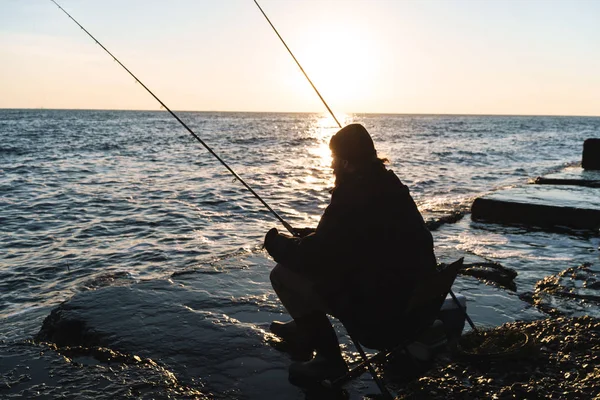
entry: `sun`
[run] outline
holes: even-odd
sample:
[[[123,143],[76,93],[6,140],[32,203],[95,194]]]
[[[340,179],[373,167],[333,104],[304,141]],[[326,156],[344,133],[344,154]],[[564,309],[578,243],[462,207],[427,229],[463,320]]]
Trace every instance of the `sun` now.
[[[376,54],[376,46],[371,38],[367,33],[341,26],[331,25],[324,30],[314,31],[306,37],[298,48],[296,56],[306,73],[322,96],[332,109],[342,109],[346,111],[354,111],[351,106],[369,95],[375,85],[377,77],[378,64]],[[313,91],[312,95],[317,96],[302,73],[298,72],[293,78],[293,87],[302,92]]]

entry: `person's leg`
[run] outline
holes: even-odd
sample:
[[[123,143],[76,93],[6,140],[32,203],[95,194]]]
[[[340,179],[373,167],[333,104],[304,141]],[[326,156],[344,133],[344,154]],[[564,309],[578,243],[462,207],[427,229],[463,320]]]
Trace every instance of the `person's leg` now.
[[[296,320],[300,331],[309,336],[309,341],[316,351],[317,355],[332,361],[338,362],[343,360],[336,332],[333,328],[329,319],[325,313],[321,312],[316,312],[306,316],[298,317]]]
[[[274,290],[288,312],[294,319],[312,314],[315,312],[327,312],[327,307],[316,291],[314,283],[303,275],[294,271],[282,264],[277,264],[270,273],[270,279]]]
[[[283,265],[278,264],[271,273],[271,282],[276,293],[289,313],[294,319],[298,336],[302,338],[309,346],[317,351],[317,356],[314,360],[307,363],[294,364],[289,372],[315,378],[321,375],[338,375],[345,372],[346,366],[341,354],[337,336],[327,316],[328,308],[315,289],[314,283],[302,275],[291,270]],[[282,329],[281,324],[277,329]],[[292,330],[291,326],[288,331]]]

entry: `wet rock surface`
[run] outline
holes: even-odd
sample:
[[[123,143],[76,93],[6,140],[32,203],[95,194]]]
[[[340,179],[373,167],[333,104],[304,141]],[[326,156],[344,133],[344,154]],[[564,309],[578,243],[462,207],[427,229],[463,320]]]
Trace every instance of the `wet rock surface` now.
[[[104,398],[171,398],[284,399],[332,398],[333,393],[305,392],[288,382],[289,355],[275,350],[273,337],[267,331],[270,321],[288,319],[271,289],[267,278],[271,265],[259,254],[252,253],[217,261],[213,264],[174,273],[168,279],[144,281],[127,285],[128,277],[110,274],[85,287],[97,288],[79,293],[53,310],[45,312],[46,318],[36,336],[37,341],[4,348],[0,342],[0,354],[10,354],[2,360],[4,371],[0,375],[0,396],[35,398],[77,397]],[[510,366],[488,375],[481,362],[446,357],[439,360],[434,368],[416,368],[412,361],[386,366],[384,374],[399,395],[414,398],[488,398],[467,385],[477,386],[479,381],[496,380],[500,374],[510,370]],[[481,279],[468,276],[457,279],[453,291],[466,294],[468,312],[478,326],[496,326],[516,318],[532,320],[546,317],[535,307],[531,307],[516,295],[496,284],[482,285]],[[590,294],[597,290],[598,281],[593,266],[580,266],[563,271],[557,279],[560,285],[588,290]],[[368,398],[379,392],[369,375],[365,374],[345,387],[345,397],[353,400]],[[333,321],[348,363],[358,362],[359,357],[339,323]],[[475,270],[500,269],[474,257],[470,257],[469,267]],[[567,336],[571,320],[563,318],[553,334]],[[566,303],[557,305],[567,312],[572,309],[564,305],[580,302],[576,298],[551,295]],[[431,383],[411,392],[404,390],[408,376],[411,385]],[[445,252],[442,259],[448,262],[462,255],[456,252]],[[463,383],[465,369],[474,377]],[[552,288],[550,276],[543,288]],[[496,388],[504,390],[515,382]],[[472,293],[475,286],[483,295]],[[439,369],[449,375],[436,375]],[[20,350],[13,358],[14,349]]]
[[[561,185],[527,185],[503,190],[475,199],[471,207],[472,220],[494,222],[505,224],[524,224],[549,229],[559,226],[596,231],[600,228],[600,205],[598,201],[600,191],[596,188]]]
[[[591,307],[596,308],[600,306],[600,272],[596,266],[588,263],[579,266],[571,267],[564,270],[557,274],[548,276],[544,278],[536,283],[534,292],[526,292],[519,295],[522,300],[531,304],[546,313],[555,316],[560,315],[564,315],[565,311],[573,314],[584,313]]]
[[[527,334],[532,341],[532,345],[509,358],[482,358],[478,360],[445,356],[437,359],[424,376],[407,383],[398,382],[401,377],[388,376],[389,381],[396,379],[394,387],[400,399],[423,399],[427,398],[440,399],[512,399],[516,398],[541,399],[593,399],[600,395],[600,320],[586,316],[571,318],[552,318],[531,322],[509,323],[495,329],[498,333],[517,331]]]
[[[442,225],[447,224],[455,223],[461,220],[464,216],[466,212],[458,211],[452,211],[450,213],[429,218],[426,218],[426,226],[430,231],[434,231],[440,228]]]
[[[504,288],[512,291],[516,291],[516,284],[514,280],[517,277],[518,273],[513,269],[505,267],[497,263],[470,263],[468,264],[464,264],[462,269],[459,272],[459,274],[474,277],[487,284]]]
[[[267,331],[271,321],[289,319],[269,285],[270,266],[260,254],[246,254],[240,258],[218,260],[213,264],[172,274],[171,279],[143,281],[127,286],[108,286],[79,293],[49,312],[32,342],[23,347],[29,355],[16,358],[11,363],[21,369],[30,367],[32,356],[40,345],[48,356],[54,355],[56,367],[62,373],[76,365],[77,374],[93,376],[100,370],[116,371],[110,390],[119,393],[119,398],[185,398],[238,399],[278,399],[331,398],[334,393],[306,392],[288,382],[289,355],[276,349],[277,339]],[[359,399],[378,391],[369,376],[365,375],[345,387],[346,399]],[[350,363],[358,358],[338,321],[333,321],[346,357]],[[0,394],[17,395],[37,389],[29,380],[12,384]],[[159,383],[153,384],[152,391],[137,395],[125,394],[147,381],[142,371],[148,371],[149,379],[155,374]],[[80,395],[84,391],[77,380],[60,392]],[[48,387],[61,386],[45,371],[42,381]],[[128,371],[135,370],[134,378],[118,380],[120,370]],[[0,373],[0,382],[14,382],[13,378]],[[42,390],[28,398],[46,398]],[[115,398],[110,395],[98,394],[90,398]]]
[[[0,349],[2,353],[0,373],[0,399],[76,399],[80,398],[125,399],[153,398],[206,399],[206,395],[199,389],[182,384],[171,371],[149,359],[124,354],[104,348],[90,348],[72,347],[58,348],[52,344],[46,343],[39,344],[31,341],[25,341],[13,346],[0,341]]]
[[[600,171],[586,170],[580,167],[569,167],[559,172],[545,175],[534,179],[531,183],[537,184],[554,185],[568,185],[600,188]]]
[[[529,182],[534,184],[504,189],[475,199],[471,207],[472,219],[476,221],[483,221],[507,224],[519,224],[547,229],[555,229],[563,227],[596,231],[600,228],[600,211],[598,201],[600,194],[600,175],[599,171],[588,170],[577,167],[569,167],[559,172],[536,178]]]
[[[260,381],[272,376],[274,388],[295,392],[287,382],[287,361],[285,356],[270,347],[266,342],[266,335],[258,325],[244,323],[223,313],[223,298],[196,291],[171,281],[156,280],[125,286],[106,287],[81,293],[59,306],[46,318],[40,331],[36,336],[36,341],[54,343],[60,352],[71,359],[73,351],[105,357],[107,353],[97,352],[97,348],[106,348],[114,362],[135,359],[161,360],[162,365],[175,374],[182,385],[190,385],[195,381],[206,387],[206,394],[216,397],[238,397],[242,393],[253,393]],[[110,353],[127,355],[121,358],[111,356]]]
[[[551,178],[541,177],[537,177],[532,183],[536,184],[555,185],[563,185],[580,186],[596,188],[600,188],[600,180],[589,180],[571,179]]]

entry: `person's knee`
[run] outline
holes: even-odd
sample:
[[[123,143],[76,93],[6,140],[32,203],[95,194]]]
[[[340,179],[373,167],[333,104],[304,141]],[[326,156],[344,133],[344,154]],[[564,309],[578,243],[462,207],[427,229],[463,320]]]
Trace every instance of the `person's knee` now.
[[[282,270],[284,267],[280,264],[278,263],[272,270],[270,274],[270,280],[273,288],[275,289],[280,286],[281,282],[281,278]]]

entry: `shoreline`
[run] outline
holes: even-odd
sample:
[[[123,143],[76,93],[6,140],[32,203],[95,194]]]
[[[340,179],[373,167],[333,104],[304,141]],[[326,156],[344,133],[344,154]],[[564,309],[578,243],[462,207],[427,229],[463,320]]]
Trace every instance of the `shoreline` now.
[[[531,322],[522,322],[508,323],[494,329],[500,332],[517,329],[528,334],[533,342],[528,349],[508,359],[464,360],[443,356],[435,360],[427,372],[415,381],[395,385],[394,390],[402,399],[420,399],[424,398],[443,399],[485,398],[498,399],[526,398],[597,399],[600,392],[600,319],[587,316],[573,317],[548,318]]]

